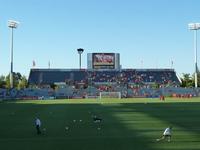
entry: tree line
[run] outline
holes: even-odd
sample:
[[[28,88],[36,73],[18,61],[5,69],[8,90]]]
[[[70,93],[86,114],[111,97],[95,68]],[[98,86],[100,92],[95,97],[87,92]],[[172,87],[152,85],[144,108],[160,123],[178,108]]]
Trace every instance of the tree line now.
[[[181,80],[181,87],[194,87],[195,85],[195,78],[193,73],[192,75],[187,73],[186,74],[182,74],[184,75],[180,78]],[[197,73],[197,77],[198,83],[197,81],[198,88],[200,85],[200,72]]]
[[[26,76],[22,75],[18,72],[13,72],[13,87],[19,89],[27,88],[28,84],[28,80],[27,80]],[[1,75],[0,78],[0,88],[2,88],[9,89],[10,87],[10,74],[6,75],[8,76]]]

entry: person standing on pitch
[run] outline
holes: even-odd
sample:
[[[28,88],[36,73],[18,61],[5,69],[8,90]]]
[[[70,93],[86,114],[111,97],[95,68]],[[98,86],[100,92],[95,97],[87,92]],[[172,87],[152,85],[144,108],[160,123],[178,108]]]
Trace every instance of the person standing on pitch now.
[[[40,131],[41,123],[40,119],[36,117],[35,121],[36,131],[37,129],[37,134],[41,134],[41,129]]]
[[[156,141],[160,141],[166,139],[166,137],[169,143],[171,141],[171,137],[172,127],[170,126],[171,127],[167,127],[164,131],[162,137],[158,139],[156,139]]]

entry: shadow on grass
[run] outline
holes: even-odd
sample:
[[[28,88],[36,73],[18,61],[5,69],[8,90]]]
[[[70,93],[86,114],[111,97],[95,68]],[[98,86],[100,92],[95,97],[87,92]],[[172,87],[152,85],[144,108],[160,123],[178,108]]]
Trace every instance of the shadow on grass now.
[[[62,149],[79,150],[127,150],[152,150],[171,149],[196,150],[200,148],[200,142],[197,137],[200,135],[200,129],[199,131],[200,121],[199,119],[200,115],[200,103],[196,102],[192,103],[141,103],[93,104],[45,104],[45,105],[26,103],[0,103],[0,116],[1,120],[0,125],[0,149],[7,150],[39,149],[48,150]],[[173,133],[176,135],[177,130],[182,130],[180,133],[186,132],[191,133],[191,137],[194,136],[194,139],[185,139],[180,136],[179,139],[172,139],[176,142],[168,143],[164,142],[160,143],[155,143],[155,139],[162,134],[164,128],[170,125],[174,127]],[[42,129],[45,128],[42,135],[38,136],[36,133],[34,126],[34,119],[36,116],[40,117],[42,124]],[[92,115],[97,115],[104,120],[100,123],[94,123],[92,119]],[[68,130],[65,129],[67,126]]]
[[[120,121],[118,117],[116,117],[116,108],[122,109],[129,108],[131,110],[141,111],[134,105],[112,105],[90,104],[64,104],[38,105],[27,103],[0,103],[0,116],[1,120],[0,125],[0,148],[4,150],[28,150],[38,149],[47,150],[59,150],[63,149],[76,150],[134,150],[132,149],[141,150],[153,150],[151,144],[155,142],[153,140],[147,137],[142,135],[140,131],[132,125],[131,121],[132,119],[126,122]],[[43,134],[38,136],[36,133],[34,125],[34,120],[37,115],[42,120],[42,126]],[[94,123],[91,115],[97,115],[104,120],[100,123]],[[46,131],[43,130],[45,127]]]

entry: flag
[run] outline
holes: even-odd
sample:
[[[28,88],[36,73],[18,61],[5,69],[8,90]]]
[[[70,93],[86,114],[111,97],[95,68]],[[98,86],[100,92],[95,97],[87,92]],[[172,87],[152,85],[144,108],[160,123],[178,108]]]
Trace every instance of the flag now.
[[[35,67],[36,65],[36,64],[34,60],[33,59],[32,66]]]
[[[174,64],[173,60],[171,60],[171,69],[172,69]]]
[[[48,68],[50,68],[50,60],[48,63]]]

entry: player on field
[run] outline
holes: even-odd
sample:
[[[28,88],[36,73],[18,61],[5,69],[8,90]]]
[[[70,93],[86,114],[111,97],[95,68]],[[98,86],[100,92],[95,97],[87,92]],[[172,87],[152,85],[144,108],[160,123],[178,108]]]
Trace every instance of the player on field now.
[[[171,141],[171,137],[172,127],[170,126],[171,127],[167,127],[164,131],[162,137],[158,139],[156,139],[156,141],[160,141],[166,139],[167,139],[169,143]]]
[[[41,128],[41,123],[40,119],[36,117],[35,121],[35,125],[37,132],[37,134],[41,134],[40,126]]]
[[[95,123],[99,123],[103,120],[95,115],[93,116],[93,120]]]

